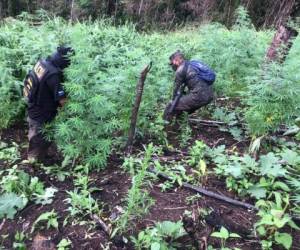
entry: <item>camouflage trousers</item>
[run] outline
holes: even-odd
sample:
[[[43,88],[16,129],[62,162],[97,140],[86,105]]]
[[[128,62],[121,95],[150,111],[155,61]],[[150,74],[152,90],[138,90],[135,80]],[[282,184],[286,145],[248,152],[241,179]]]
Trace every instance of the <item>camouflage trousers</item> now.
[[[27,153],[28,155],[28,159],[43,160],[47,153],[49,146],[50,148],[51,142],[47,141],[44,136],[42,131],[44,124],[44,123],[39,122],[28,117],[27,120],[29,128],[28,133],[29,145]]]
[[[180,98],[175,108],[174,109],[172,114],[167,113],[173,103],[171,102],[169,103],[165,109],[164,116],[165,117],[177,115],[180,115],[182,112],[186,112],[190,114],[194,112],[201,107],[202,107],[210,103],[213,99],[213,91],[212,86],[208,86],[207,84],[201,84],[198,88],[185,95]]]
[[[194,91],[192,91],[186,95],[182,96],[179,100],[174,110],[176,112],[184,111],[189,113],[193,113],[194,112],[201,107],[202,107],[210,103],[213,99],[213,93],[212,86],[201,86],[200,88]]]

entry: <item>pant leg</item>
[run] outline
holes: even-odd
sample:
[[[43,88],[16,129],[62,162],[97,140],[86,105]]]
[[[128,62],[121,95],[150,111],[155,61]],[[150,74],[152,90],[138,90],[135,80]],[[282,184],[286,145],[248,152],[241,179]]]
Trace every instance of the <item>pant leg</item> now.
[[[29,144],[28,151],[28,158],[34,158],[38,160],[43,160],[51,143],[46,140],[43,135],[42,130],[44,124],[32,119],[28,117],[27,119],[29,128],[28,133]]]
[[[184,111],[189,113],[193,113],[194,112],[201,107],[206,105],[210,103],[213,99],[213,93],[212,86],[202,85],[199,88],[180,98],[180,99],[175,109],[175,111]]]

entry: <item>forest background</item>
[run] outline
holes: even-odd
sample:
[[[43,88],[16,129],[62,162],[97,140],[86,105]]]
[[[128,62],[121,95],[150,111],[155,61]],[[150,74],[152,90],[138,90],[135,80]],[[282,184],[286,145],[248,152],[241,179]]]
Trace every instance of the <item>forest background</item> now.
[[[295,0],[217,0],[49,0],[0,0],[0,19],[10,16],[16,16],[24,12],[32,13],[39,9],[43,9],[49,12],[63,17],[67,19],[75,20],[96,19],[102,17],[110,17],[118,24],[130,21],[136,22],[139,29],[158,28],[170,29],[176,26],[188,23],[198,24],[213,21],[219,22],[227,26],[231,26],[234,22],[234,14],[236,9],[239,5],[243,5],[249,13],[255,27],[260,28],[275,27],[282,23],[284,23],[289,16],[296,18],[300,13],[300,2]]]

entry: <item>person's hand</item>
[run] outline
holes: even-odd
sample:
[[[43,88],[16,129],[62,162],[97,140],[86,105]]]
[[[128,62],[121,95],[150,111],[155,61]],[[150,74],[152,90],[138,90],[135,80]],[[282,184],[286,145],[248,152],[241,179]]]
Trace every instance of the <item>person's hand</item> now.
[[[67,98],[62,98],[64,99],[59,100],[59,103],[60,107],[63,107],[67,101]]]
[[[172,119],[172,116],[169,111],[170,111],[171,105],[172,105],[172,101],[170,101],[166,106],[165,111],[164,109],[163,119],[168,122]]]

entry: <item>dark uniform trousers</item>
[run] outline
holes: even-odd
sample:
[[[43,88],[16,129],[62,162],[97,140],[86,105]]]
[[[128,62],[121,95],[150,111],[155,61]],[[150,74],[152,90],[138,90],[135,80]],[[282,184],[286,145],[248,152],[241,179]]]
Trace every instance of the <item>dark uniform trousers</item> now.
[[[206,105],[210,103],[213,99],[213,92],[212,85],[208,85],[204,82],[203,81],[199,82],[197,87],[189,92],[189,93],[181,97],[178,102],[174,110],[177,113],[181,113],[179,112],[185,111],[189,113],[192,113],[201,107]]]
[[[47,151],[51,144],[51,142],[47,141],[44,136],[42,130],[44,125],[45,124],[27,117],[28,125],[29,125],[28,136],[29,141],[28,154],[28,159],[32,158],[40,160],[43,160],[47,153]]]

